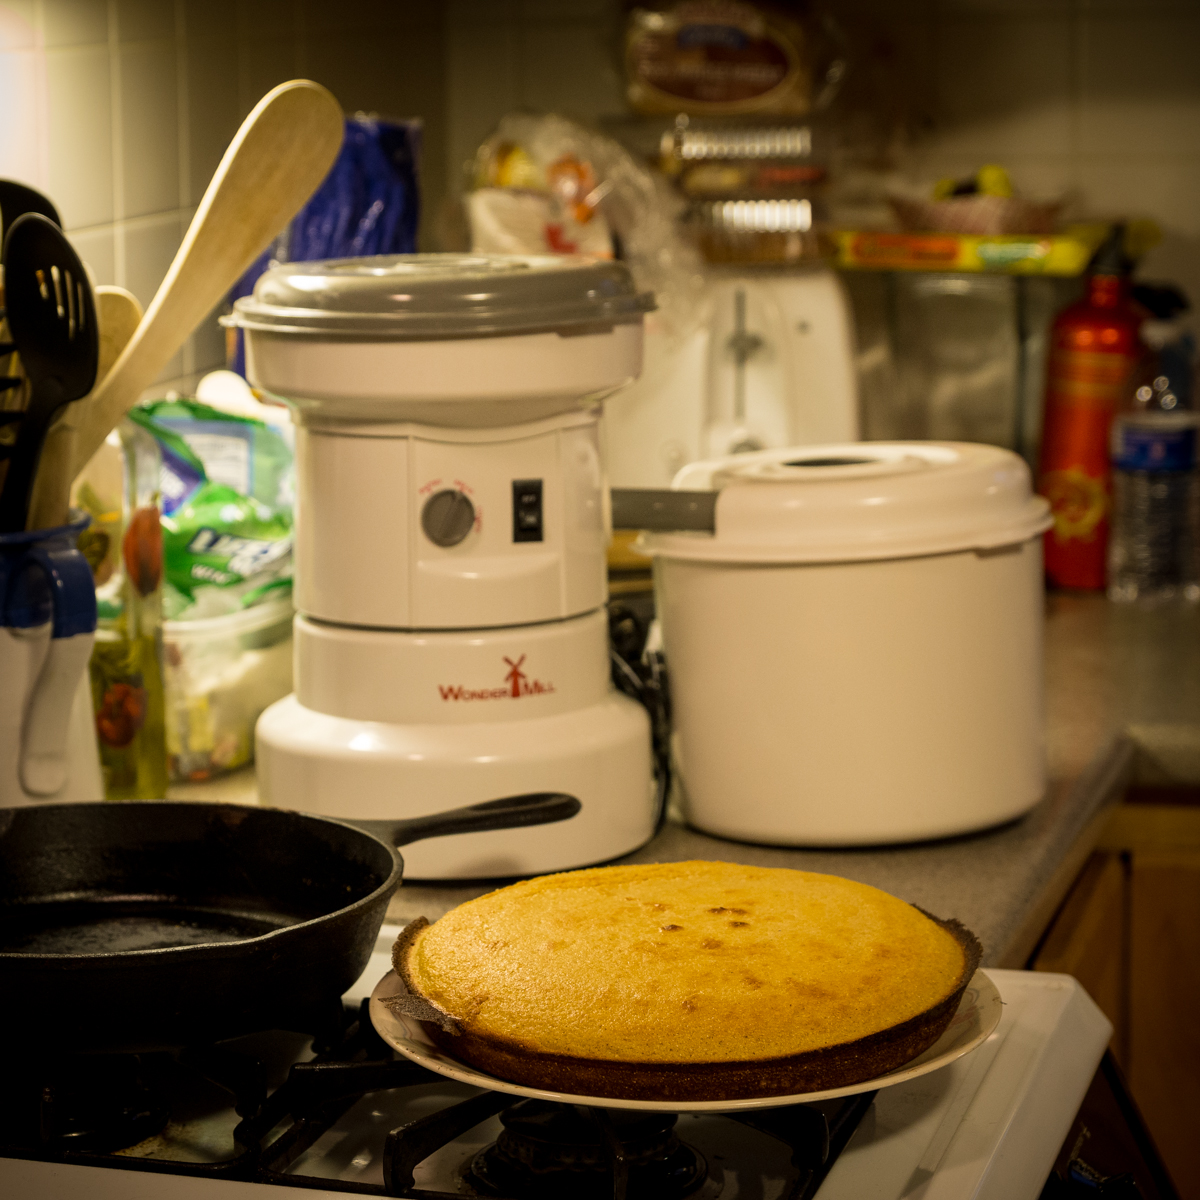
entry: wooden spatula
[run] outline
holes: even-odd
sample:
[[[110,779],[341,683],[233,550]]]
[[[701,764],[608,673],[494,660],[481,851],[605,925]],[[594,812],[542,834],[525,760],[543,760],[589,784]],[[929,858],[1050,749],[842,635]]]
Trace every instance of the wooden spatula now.
[[[134,335],[109,374],[90,396],[61,413],[48,437],[31,504],[29,528],[47,527],[65,520],[71,481],[119,420],[137,400],[194,329],[305,202],[327,174],[341,148],[344,126],[342,110],[329,91],[312,81],[299,80],[280,85],[266,95],[247,118],[222,159],[170,269]]]

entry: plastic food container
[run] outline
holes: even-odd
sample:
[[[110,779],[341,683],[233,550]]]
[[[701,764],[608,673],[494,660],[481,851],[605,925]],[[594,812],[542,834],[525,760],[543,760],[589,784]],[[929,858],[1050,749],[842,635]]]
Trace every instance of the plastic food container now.
[[[1029,811],[1044,794],[1042,646],[1043,598],[1041,537],[1050,522],[1046,500],[1032,495],[1028,467],[1014,454],[994,447],[956,443],[857,443],[775,450],[687,466],[674,483],[677,488],[718,489],[714,533],[644,534],[643,546],[655,556],[656,590],[672,690],[675,755],[688,822],[720,836],[778,845],[867,845],[943,837],[996,825]]]
[[[166,703],[166,739],[171,779],[199,781],[253,762],[255,722],[263,710],[292,690],[292,600],[282,598],[226,615],[189,621],[164,621],[163,633]]]

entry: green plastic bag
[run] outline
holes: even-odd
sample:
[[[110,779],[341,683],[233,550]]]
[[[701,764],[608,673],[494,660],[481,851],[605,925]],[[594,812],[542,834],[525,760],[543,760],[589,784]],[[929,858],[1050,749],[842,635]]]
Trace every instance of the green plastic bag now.
[[[234,611],[285,592],[291,585],[292,517],[291,504],[291,453],[281,435],[260,421],[225,413],[195,400],[159,400],[132,410],[130,418],[154,437],[161,453],[162,523],[164,570],[164,615],[169,619],[194,619]]]

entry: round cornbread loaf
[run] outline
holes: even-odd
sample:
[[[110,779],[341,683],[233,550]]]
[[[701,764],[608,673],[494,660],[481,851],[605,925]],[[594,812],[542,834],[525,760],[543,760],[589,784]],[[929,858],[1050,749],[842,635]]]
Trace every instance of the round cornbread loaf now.
[[[531,879],[464,903],[433,924],[414,922],[395,945],[393,963],[435,1042],[459,1059],[508,1081],[568,1093],[631,1099],[717,1100],[793,1094],[855,1084],[895,1069],[932,1045],[948,1024],[981,957],[978,941],[957,922],[938,920],[878,889],[839,877],[799,871],[695,861],[592,869]]]

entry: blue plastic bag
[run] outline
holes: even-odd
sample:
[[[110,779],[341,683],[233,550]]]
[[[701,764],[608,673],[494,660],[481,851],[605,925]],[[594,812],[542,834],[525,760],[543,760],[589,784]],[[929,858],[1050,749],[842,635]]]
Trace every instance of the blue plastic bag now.
[[[329,174],[282,236],[255,261],[229,293],[229,304],[251,293],[259,277],[274,263],[415,252],[420,209],[418,169],[422,124],[417,120],[396,122],[360,115],[346,119],[343,146]],[[243,333],[238,329],[236,352],[229,368],[245,375]]]

